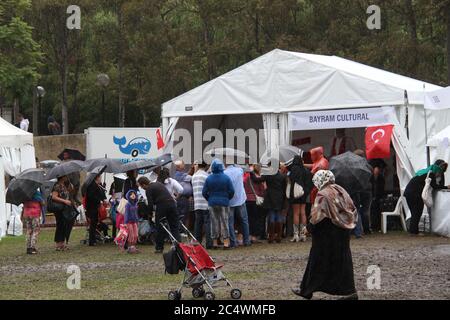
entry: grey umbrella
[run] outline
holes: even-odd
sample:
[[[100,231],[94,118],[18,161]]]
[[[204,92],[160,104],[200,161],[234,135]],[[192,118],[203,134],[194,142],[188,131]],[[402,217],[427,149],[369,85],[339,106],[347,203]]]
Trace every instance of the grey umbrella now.
[[[100,167],[106,166],[104,172],[109,173],[119,173],[121,172],[123,163],[120,161],[115,159],[109,158],[99,158],[97,159],[92,159],[85,161],[85,170],[89,172],[91,172],[97,168]]]
[[[366,159],[351,152],[346,152],[346,153],[333,157],[330,161],[330,169],[336,177],[336,183],[342,186],[350,193],[354,193],[355,191],[364,190],[368,188],[372,174],[372,167],[368,163]]]
[[[230,161],[234,163],[243,164],[247,163],[250,161],[250,157],[244,152],[236,149],[230,148],[215,148],[210,150],[205,153],[206,155],[210,155],[212,157],[222,158],[226,158],[226,162],[230,163]],[[234,161],[236,160],[237,162]]]
[[[153,160],[156,166],[164,166],[174,161],[174,157],[172,154],[168,153],[169,154],[165,154],[161,156],[160,156]]]
[[[120,171],[121,172],[126,172],[136,170],[146,169],[153,168],[157,166],[154,160],[152,159],[145,160],[133,161],[122,165]]]
[[[29,169],[22,172],[15,177],[15,178],[19,180],[21,179],[34,181],[39,183],[43,183],[45,180],[45,170],[37,168],[32,168],[34,169]]]
[[[294,157],[297,155],[303,156],[303,150],[297,147],[289,145],[285,145],[283,146],[279,146],[278,149],[270,149],[265,152],[261,157],[260,159],[260,163],[265,165],[269,163],[271,158],[277,158],[277,155],[279,161],[284,163],[288,165],[292,162]]]
[[[47,180],[49,180],[69,175],[69,174],[79,172],[83,170],[85,165],[85,161],[74,160],[70,161],[64,162],[56,166],[49,171],[46,176]]]
[[[96,177],[102,174],[106,168],[106,166],[100,166],[102,167],[97,167],[90,171],[87,176],[86,179],[81,188],[82,193],[83,195],[86,191],[89,185],[94,181]]]
[[[34,197],[33,196],[37,190],[42,184],[42,182],[32,181],[34,180],[19,179],[15,178],[9,183],[6,195],[6,202],[11,204],[18,205],[30,200]]]

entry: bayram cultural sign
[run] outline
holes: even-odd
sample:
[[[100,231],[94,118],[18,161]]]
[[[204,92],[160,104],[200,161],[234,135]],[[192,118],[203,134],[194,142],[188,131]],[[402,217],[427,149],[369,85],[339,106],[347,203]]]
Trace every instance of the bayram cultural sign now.
[[[386,114],[390,110],[385,108],[367,108],[363,109],[351,109],[335,110],[312,112],[305,112],[289,113],[289,131],[310,130],[330,129],[343,128],[352,128],[376,126],[388,124]]]

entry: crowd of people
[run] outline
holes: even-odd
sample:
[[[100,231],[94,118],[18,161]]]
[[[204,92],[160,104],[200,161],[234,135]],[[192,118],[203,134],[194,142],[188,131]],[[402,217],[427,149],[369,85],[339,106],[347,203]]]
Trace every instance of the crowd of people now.
[[[287,165],[282,163],[269,174],[262,174],[261,165],[257,164],[249,165],[247,170],[228,161],[226,157],[214,159],[210,166],[203,162],[197,162],[188,171],[181,159],[174,163],[174,174],[166,167],[159,167],[152,172],[138,177],[138,170],[129,171],[120,189],[113,183],[109,193],[111,197],[108,202],[101,174],[97,174],[90,184],[81,187],[82,201],[78,200],[78,187],[73,184],[69,176],[59,177],[52,191],[48,206],[55,213],[56,227],[54,240],[58,251],[66,251],[74,223],[76,207],[82,203],[89,221],[89,246],[96,246],[96,230],[106,216],[99,218],[99,212],[109,206],[113,225],[113,238],[122,225],[127,227],[127,237],[124,248],[129,253],[138,253],[137,245],[139,241],[138,224],[143,218],[153,222],[156,230],[154,239],[155,253],[163,253],[167,234],[160,222],[164,220],[168,229],[177,241],[182,241],[183,233],[180,222],[193,232],[198,242],[203,243],[207,249],[222,249],[227,250],[255,245],[265,240],[270,244],[281,242],[288,234],[288,216],[292,215],[292,242],[306,242],[308,236],[312,237],[312,246],[308,264],[300,286],[293,289],[294,293],[308,299],[317,291],[337,295],[356,296],[349,240],[352,232],[359,239],[363,234],[371,232],[370,213],[372,200],[379,196],[380,165],[374,162],[371,185],[362,190],[349,190],[337,184],[334,175],[329,169],[329,162],[324,156],[322,146],[311,150],[311,163],[307,165],[299,154]],[[444,175],[448,167],[446,162],[438,160],[435,164],[418,172],[408,185],[405,194],[412,216],[409,228],[410,234],[417,235],[424,204],[421,194],[428,178],[432,189],[446,189]],[[37,191],[33,199],[24,204],[24,216],[27,229],[27,254],[37,254],[36,244],[39,231],[39,213],[45,199]],[[356,149],[355,154],[364,158],[364,152]]]

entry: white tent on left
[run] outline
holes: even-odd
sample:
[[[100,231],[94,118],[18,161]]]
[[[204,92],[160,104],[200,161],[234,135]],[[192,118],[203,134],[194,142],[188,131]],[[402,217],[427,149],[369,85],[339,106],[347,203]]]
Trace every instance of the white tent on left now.
[[[5,236],[7,223],[11,210],[11,206],[6,204],[5,199],[6,190],[5,181],[5,173],[11,176],[15,176],[24,170],[36,167],[35,156],[35,152],[33,144],[33,135],[14,126],[2,118],[0,116],[0,239]]]

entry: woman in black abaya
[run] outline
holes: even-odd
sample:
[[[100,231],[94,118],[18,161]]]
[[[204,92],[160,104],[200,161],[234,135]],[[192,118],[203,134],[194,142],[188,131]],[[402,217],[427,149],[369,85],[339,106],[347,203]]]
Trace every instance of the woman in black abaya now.
[[[341,187],[336,185],[333,173],[329,171],[321,170],[314,175],[313,182],[319,191],[312,209],[310,222],[307,227],[308,231],[312,236],[312,245],[307,266],[300,287],[292,290],[295,294],[310,300],[315,292],[323,292],[331,295],[342,296],[347,296],[347,299],[358,299],[354,282],[353,264],[350,248],[350,233],[355,227],[357,219],[357,210],[347,192]]]

